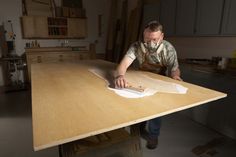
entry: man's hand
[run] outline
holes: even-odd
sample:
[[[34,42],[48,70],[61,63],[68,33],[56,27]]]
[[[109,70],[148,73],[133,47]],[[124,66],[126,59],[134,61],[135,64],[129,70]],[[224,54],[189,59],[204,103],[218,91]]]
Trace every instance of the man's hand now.
[[[184,81],[179,77],[181,76],[176,75],[171,77],[175,80]]]
[[[178,67],[176,70],[171,72],[171,78],[175,79],[176,80],[183,81],[180,76],[180,71]]]
[[[124,88],[128,86],[128,84],[125,78],[124,79],[124,75],[120,75],[116,77],[115,80],[115,88]]]
[[[116,71],[116,75],[117,75],[115,78],[114,82],[115,86],[115,88],[124,88],[128,86],[128,84],[125,79],[124,76],[128,67],[130,66],[133,61],[133,59],[129,58],[131,57],[125,56],[124,57],[121,62],[118,66]]]

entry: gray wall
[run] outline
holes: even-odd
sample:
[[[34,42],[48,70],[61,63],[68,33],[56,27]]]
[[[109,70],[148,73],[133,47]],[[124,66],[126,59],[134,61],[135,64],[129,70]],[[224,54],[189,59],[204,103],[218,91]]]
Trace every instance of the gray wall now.
[[[177,51],[178,57],[183,59],[186,58],[207,58],[211,59],[212,56],[233,57],[232,56],[234,50],[235,52],[236,48],[236,37],[174,37],[170,38],[166,39],[171,42],[175,47]]]

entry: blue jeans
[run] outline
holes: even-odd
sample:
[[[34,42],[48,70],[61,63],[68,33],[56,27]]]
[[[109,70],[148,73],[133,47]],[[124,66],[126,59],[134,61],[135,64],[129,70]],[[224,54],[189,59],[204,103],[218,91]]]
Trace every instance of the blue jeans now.
[[[148,121],[148,122],[149,123],[145,122],[141,123],[140,125],[140,129],[145,129],[146,125],[146,123],[148,124],[148,133],[150,138],[158,138],[158,137],[160,134],[161,122],[161,118],[159,117],[157,118],[155,118]]]

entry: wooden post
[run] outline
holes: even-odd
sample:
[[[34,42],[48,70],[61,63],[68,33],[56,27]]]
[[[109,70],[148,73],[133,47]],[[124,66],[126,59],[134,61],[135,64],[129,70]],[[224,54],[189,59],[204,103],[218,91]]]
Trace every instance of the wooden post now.
[[[137,157],[142,157],[142,150],[140,136],[140,128],[139,130],[140,125],[138,124],[134,124],[136,125],[131,125],[130,128],[130,133],[133,138],[134,138],[135,142],[133,150],[134,155],[135,154],[134,156]]]

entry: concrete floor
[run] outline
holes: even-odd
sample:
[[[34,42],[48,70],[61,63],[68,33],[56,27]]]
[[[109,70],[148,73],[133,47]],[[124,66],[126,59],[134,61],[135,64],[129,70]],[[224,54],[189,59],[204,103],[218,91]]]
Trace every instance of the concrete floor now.
[[[162,118],[162,125],[158,148],[154,150],[149,150],[145,148],[145,141],[142,139],[143,155],[145,157],[198,157],[236,157],[236,141],[221,135],[199,124],[194,122],[180,113],[175,113]],[[0,157],[58,157],[58,148],[56,147],[51,148],[35,152],[33,150],[31,111],[31,106],[30,91],[22,91],[20,92],[14,92],[6,94],[0,94]]]

